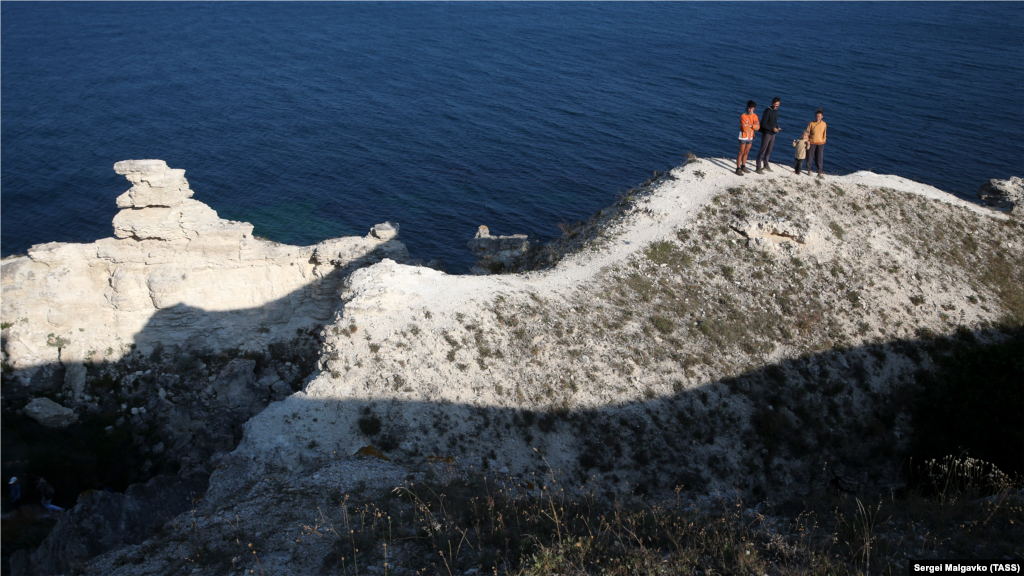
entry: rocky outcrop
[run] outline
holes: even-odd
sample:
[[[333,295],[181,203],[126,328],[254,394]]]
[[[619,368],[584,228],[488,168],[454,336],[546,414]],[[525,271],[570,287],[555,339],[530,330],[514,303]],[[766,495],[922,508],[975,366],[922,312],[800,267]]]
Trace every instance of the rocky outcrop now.
[[[472,274],[483,275],[514,270],[524,263],[529,253],[530,245],[527,235],[519,234],[508,236],[492,236],[487,226],[481,225],[475,237],[468,242],[468,247],[477,258],[476,263],[471,268]]]
[[[11,574],[15,576],[30,576],[74,573],[87,560],[95,556],[127,545],[140,543],[160,531],[165,522],[190,509],[207,489],[208,475],[183,477],[157,476],[146,483],[133,485],[124,494],[104,491],[90,491],[80,495],[77,506],[60,516],[58,523],[36,551],[30,552],[20,551],[11,557]]]
[[[1024,217],[1024,179],[1017,177],[1012,177],[1006,180],[991,179],[979,187],[977,195],[985,204],[1020,217]]]
[[[805,219],[795,219],[757,215],[734,220],[728,226],[749,240],[747,244],[760,249],[774,252],[781,245],[790,242],[802,245],[814,240],[818,236],[816,228],[811,220]]]
[[[4,360],[22,384],[42,388],[53,385],[51,377],[63,377],[59,385],[71,399],[81,400],[86,393],[86,364],[118,361],[130,352],[149,354],[156,349],[211,350],[229,349],[264,350],[270,342],[290,340],[297,331],[328,321],[341,303],[337,293],[343,276],[351,269],[387,258],[407,262],[407,249],[397,238],[398,226],[388,223],[376,225],[367,236],[331,239],[315,246],[288,246],[253,237],[251,224],[220,219],[213,209],[194,199],[182,169],[171,169],[161,160],[129,160],[116,163],[113,170],[127,178],[133,186],[116,199],[121,210],[113,220],[115,237],[87,244],[51,243],[32,246],[27,255],[2,262]],[[39,368],[56,365],[63,368],[54,373]]]
[[[788,239],[801,244],[806,243],[809,227],[806,222],[796,222],[781,218],[762,216],[733,221],[729,226],[747,238],[771,237],[775,236]]]
[[[78,417],[73,410],[66,408],[55,402],[47,398],[36,398],[27,404],[24,410],[27,415],[44,426],[52,428],[63,428],[77,421]]]
[[[134,187],[117,198],[117,206],[122,209],[113,219],[115,237],[139,240],[153,239],[167,241],[201,238],[234,243],[251,235],[253,226],[247,223],[221,220],[215,211],[203,203],[190,199],[193,193],[184,177],[185,170],[168,168],[163,160],[127,160],[114,164],[115,172],[127,177]]]

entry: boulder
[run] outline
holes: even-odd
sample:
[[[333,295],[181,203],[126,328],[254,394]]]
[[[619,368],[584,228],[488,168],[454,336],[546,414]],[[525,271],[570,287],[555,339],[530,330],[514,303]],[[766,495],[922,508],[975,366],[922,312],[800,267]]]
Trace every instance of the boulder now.
[[[59,404],[47,398],[36,398],[27,404],[24,413],[44,426],[51,428],[63,428],[77,421],[78,417],[74,411]]]
[[[390,240],[398,235],[399,228],[398,224],[394,224],[390,222],[385,222],[376,225],[372,228],[370,234],[374,237],[384,241]]]
[[[86,367],[81,363],[77,362],[73,362],[66,365],[65,369],[64,386],[65,390],[70,393],[75,400],[81,400],[85,391],[85,387],[87,372]]]
[[[230,361],[217,377],[214,386],[220,403],[230,408],[241,408],[247,410],[251,408],[255,411],[261,408],[268,394],[267,389],[259,387],[255,379],[255,361],[241,358],[237,358]]]
[[[977,194],[980,200],[987,205],[1019,217],[1024,217],[1024,179],[1015,176],[1005,180],[991,179],[979,187]]]

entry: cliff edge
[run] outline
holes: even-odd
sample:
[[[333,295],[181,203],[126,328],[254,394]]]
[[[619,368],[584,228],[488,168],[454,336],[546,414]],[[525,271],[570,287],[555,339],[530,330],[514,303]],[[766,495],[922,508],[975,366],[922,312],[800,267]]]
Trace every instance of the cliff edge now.
[[[210,207],[194,199],[182,169],[170,169],[163,160],[126,160],[113,165],[133,186],[115,200],[121,210],[113,219],[114,236],[88,244],[51,243],[32,246],[27,255],[2,261],[4,360],[24,386],[51,386],[42,380],[53,377],[54,366],[64,372],[62,387],[76,401],[85,393],[85,364],[116,362],[132,352],[149,355],[157,348],[262,350],[271,342],[292,339],[297,330],[324,323],[337,310],[340,276],[351,268],[387,258],[404,262],[409,256],[403,244],[396,239],[397,227],[388,223],[377,225],[363,238],[338,238],[312,246],[288,246],[252,236],[253,225],[221,219]]]

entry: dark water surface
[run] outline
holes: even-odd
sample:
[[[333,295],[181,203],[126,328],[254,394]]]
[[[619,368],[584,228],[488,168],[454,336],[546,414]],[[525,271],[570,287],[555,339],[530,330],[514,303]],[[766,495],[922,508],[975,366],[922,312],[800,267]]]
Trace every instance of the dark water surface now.
[[[480,223],[501,234],[527,233],[543,241],[558,233],[558,222],[583,218],[614,200],[615,193],[679,163],[689,149],[700,156],[734,156],[738,118],[747,99],[758,100],[758,114],[774,95],[782,98],[780,143],[772,160],[790,162],[790,142],[822,106],[830,127],[825,170],[838,174],[864,169],[910,177],[959,194],[972,194],[985,179],[1024,173],[1024,142],[1019,128],[1024,91],[1024,3],[626,3],[572,4],[484,3],[3,3],[0,58],[2,249],[4,256],[46,241],[89,241],[112,235],[114,200],[129,184],[110,169],[116,160],[157,157],[185,170],[197,197],[226,218],[253,222],[256,234],[286,243],[309,244],[329,237],[364,234],[374,222],[397,221],[414,257],[443,259],[454,273],[469,266],[467,243]]]

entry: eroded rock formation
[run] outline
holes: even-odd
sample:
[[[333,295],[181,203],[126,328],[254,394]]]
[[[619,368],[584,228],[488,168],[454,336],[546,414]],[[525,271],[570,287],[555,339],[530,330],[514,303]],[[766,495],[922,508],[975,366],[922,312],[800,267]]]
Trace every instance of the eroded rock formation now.
[[[986,204],[1019,217],[1024,217],[1024,179],[1017,177],[1012,177],[1006,180],[991,179],[980,187],[976,195]]]
[[[163,160],[128,160],[116,163],[113,169],[133,183],[131,188],[116,199],[121,210],[112,221],[116,238],[105,238],[89,244],[50,243],[33,246],[26,255],[2,262],[4,358],[18,380],[37,389],[63,385],[70,396],[80,400],[85,394],[86,364],[117,361],[134,349],[147,355],[157,348],[265,350],[269,342],[290,340],[298,330],[328,321],[340,304],[338,292],[340,278],[352,268],[387,258],[403,262],[409,258],[405,246],[396,239],[398,225],[378,224],[367,236],[331,239],[315,246],[288,246],[253,237],[251,224],[220,219],[214,210],[195,199],[182,170],[169,168]],[[46,382],[52,377],[63,378],[63,383]]]
[[[488,226],[480,225],[474,239],[469,241],[468,246],[477,259],[476,263],[471,268],[472,274],[483,275],[513,270],[524,263],[529,253],[530,245],[527,235],[521,234],[516,234],[509,236],[491,236]]]

